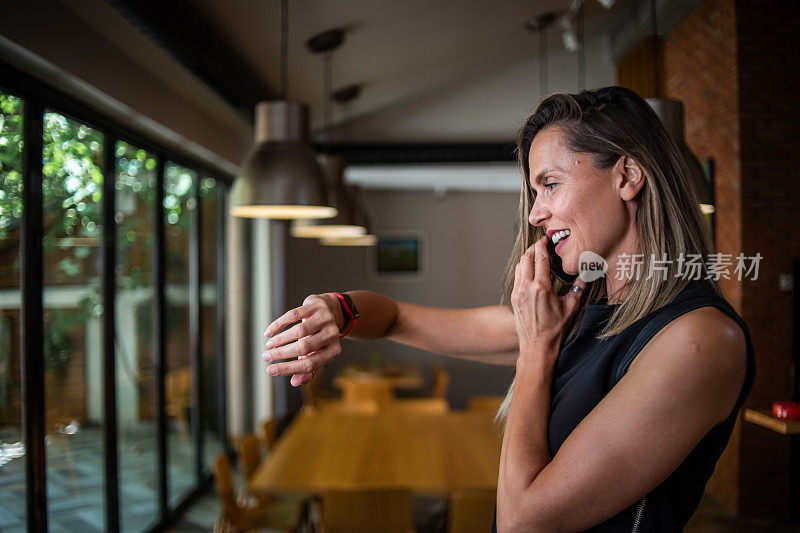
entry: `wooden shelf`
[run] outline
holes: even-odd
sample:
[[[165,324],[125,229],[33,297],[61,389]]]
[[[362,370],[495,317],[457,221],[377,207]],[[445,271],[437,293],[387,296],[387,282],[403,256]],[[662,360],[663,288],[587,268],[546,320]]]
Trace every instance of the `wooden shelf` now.
[[[782,434],[791,435],[800,434],[800,419],[789,420],[773,417],[771,409],[766,408],[764,409],[752,409],[746,408],[744,414],[744,420],[764,427]]]

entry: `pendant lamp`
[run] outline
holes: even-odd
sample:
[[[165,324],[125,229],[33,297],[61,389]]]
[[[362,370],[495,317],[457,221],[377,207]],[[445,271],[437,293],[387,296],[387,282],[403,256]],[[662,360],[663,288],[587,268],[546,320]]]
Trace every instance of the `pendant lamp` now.
[[[685,142],[684,117],[684,107],[681,101],[659,97],[660,85],[659,77],[658,52],[657,8],[655,0],[651,0],[650,4],[651,10],[651,36],[653,44],[653,54],[654,76],[657,97],[645,99],[659,118],[667,131],[675,141],[688,167],[690,174],[690,178],[696,190],[702,212],[706,214],[715,213],[713,186],[705,174],[699,161]]]
[[[259,102],[256,107],[255,143],[242,166],[242,172],[233,185],[230,211],[233,216],[252,218],[291,219],[307,219],[328,218],[336,216],[336,209],[328,205],[327,191],[322,171],[308,142],[308,112],[305,105],[287,100],[287,62],[288,0],[281,0],[281,74],[282,82],[280,100]]]
[[[554,22],[557,16],[555,12],[548,12],[532,18],[525,22],[525,26],[527,30],[534,33],[538,33],[539,37],[539,59],[538,63],[539,77],[539,88],[540,102],[545,99],[548,93],[547,84],[548,69],[547,34],[547,30]]]
[[[355,207],[355,219],[357,224],[365,228],[367,234],[359,237],[332,237],[320,239],[320,244],[327,246],[375,246],[379,240],[372,232],[371,222],[362,193],[361,187],[354,185],[345,185],[348,195]],[[335,91],[332,95],[333,100],[344,106],[345,112],[344,125],[350,124],[352,120],[352,102],[361,95],[361,85],[354,84]],[[347,138],[347,130],[345,130],[345,138]]]
[[[646,100],[659,118],[667,131],[674,139],[685,160],[689,170],[691,179],[697,192],[702,212],[706,214],[714,213],[715,209],[712,187],[702,168],[701,164],[686,143],[684,139],[684,107],[681,101],[664,98],[647,98]]]
[[[361,186],[347,185],[347,189],[355,204],[356,214],[356,223],[366,228],[366,234],[358,237],[330,237],[321,239],[321,244],[327,246],[373,246],[377,244],[378,237],[372,233],[372,229],[371,220],[367,211],[365,202],[363,198]]]
[[[294,221],[290,234],[294,237],[306,238],[351,237],[360,236],[366,234],[366,229],[356,223],[356,208],[344,183],[345,160],[339,157],[322,153],[317,155],[317,160],[324,173],[330,206],[337,209],[338,213],[335,217],[322,220],[308,221]],[[330,111],[330,98],[332,90],[333,52],[344,42],[344,31],[340,29],[332,29],[314,36],[307,41],[306,45],[310,51],[323,56],[323,104],[326,146],[330,147],[332,140],[332,115]]]
[[[292,224],[291,235],[295,237],[306,238],[349,237],[363,236],[366,232],[366,228],[358,224],[356,218],[356,207],[344,184],[344,174],[345,162],[343,158],[325,154],[318,154],[316,157],[325,177],[330,204],[338,210],[336,217],[313,221],[298,220]]]
[[[377,244],[378,240],[377,236],[369,234],[358,237],[335,237],[325,238],[321,240],[321,244],[325,246],[356,246],[363,247],[374,246]]]

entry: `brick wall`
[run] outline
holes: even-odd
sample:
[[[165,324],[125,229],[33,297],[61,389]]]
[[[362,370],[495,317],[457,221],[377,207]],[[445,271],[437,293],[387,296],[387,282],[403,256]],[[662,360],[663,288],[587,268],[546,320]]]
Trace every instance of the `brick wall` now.
[[[736,25],[734,0],[707,0],[699,5],[691,14],[663,38],[663,60],[665,84],[665,96],[681,100],[685,107],[685,134],[687,143],[700,160],[712,157],[715,161],[716,245],[718,252],[736,255],[742,250],[741,227],[742,201],[740,191],[741,180],[738,75],[736,52]],[[737,427],[725,452],[720,459],[707,489],[733,511],[738,509],[738,486],[740,449],[739,428]],[[742,282],[722,279],[720,284],[728,301],[744,316],[742,305]]]
[[[664,37],[665,95],[682,100],[686,109],[686,141],[699,158],[713,157],[716,163],[717,247],[720,252],[751,256],[758,252],[763,256],[757,281],[723,280],[725,295],[749,325],[755,350],[758,373],[747,406],[768,406],[772,401],[791,397],[791,293],[778,291],[778,274],[791,273],[791,258],[800,256],[797,240],[799,195],[795,186],[800,178],[794,154],[799,149],[797,126],[800,121],[800,109],[795,99],[800,89],[800,69],[796,60],[800,46],[796,28],[800,7],[796,2],[741,0],[706,0]],[[737,514],[783,518],[789,513],[789,438],[741,421],[709,484],[709,490]]]

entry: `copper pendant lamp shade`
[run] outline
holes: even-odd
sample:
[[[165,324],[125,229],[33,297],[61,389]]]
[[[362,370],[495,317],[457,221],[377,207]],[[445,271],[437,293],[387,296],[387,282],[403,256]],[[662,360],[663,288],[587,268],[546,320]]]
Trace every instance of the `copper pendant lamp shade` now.
[[[256,134],[255,145],[243,164],[242,173],[233,185],[230,211],[233,216],[252,218],[299,219],[329,218],[336,215],[336,209],[329,206],[323,174],[307,141],[308,135],[308,109],[300,103],[282,100],[261,102],[256,107]]]
[[[366,228],[357,223],[356,207],[351,196],[345,186],[343,177],[345,165],[344,159],[336,156],[324,154],[317,154],[316,159],[323,172],[327,188],[329,204],[337,210],[337,216],[330,218],[313,221],[298,221],[293,224],[291,232],[292,236],[304,238],[348,237],[356,237],[366,234]]]

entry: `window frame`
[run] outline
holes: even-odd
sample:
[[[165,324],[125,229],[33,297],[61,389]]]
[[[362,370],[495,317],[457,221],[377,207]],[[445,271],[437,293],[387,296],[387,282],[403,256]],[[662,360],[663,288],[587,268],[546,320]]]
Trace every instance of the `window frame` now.
[[[224,448],[229,451],[226,410],[225,349],[226,327],[224,318],[226,297],[225,270],[225,214],[233,176],[157,143],[5,62],[0,61],[0,89],[24,100],[23,202],[20,283],[22,419],[25,454],[26,515],[28,531],[47,531],[46,461],[45,456],[43,317],[42,182],[43,119],[45,112],[56,112],[98,130],[104,137],[101,267],[101,287],[103,304],[102,331],[103,419],[104,491],[106,531],[120,531],[117,405],[115,379],[115,330],[116,278],[114,270],[117,240],[115,219],[116,143],[122,140],[148,152],[157,158],[156,199],[163,198],[165,165],[168,160],[196,172],[193,196],[197,208],[190,216],[190,313],[193,318],[190,330],[193,390],[201,381],[199,325],[201,272],[200,181],[206,177],[214,178],[220,190],[217,217],[217,235],[215,255],[217,302],[215,322],[217,359],[215,384],[218,388],[220,415],[217,421]],[[201,401],[192,404],[193,438],[197,460],[195,464],[197,486],[173,508],[169,508],[167,488],[167,421],[164,409],[165,349],[164,208],[162,200],[154,205],[153,282],[154,291],[152,340],[156,367],[158,508],[153,530],[158,530],[181,514],[192,500],[211,484],[210,470],[204,465]]]

